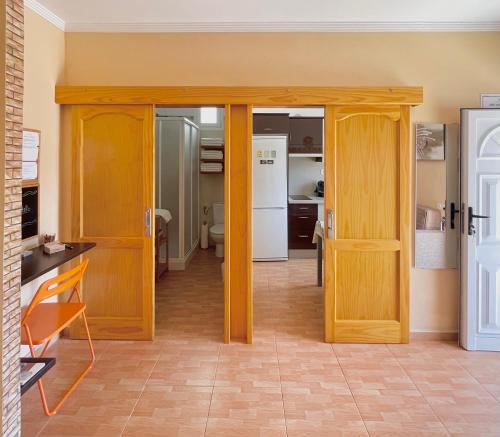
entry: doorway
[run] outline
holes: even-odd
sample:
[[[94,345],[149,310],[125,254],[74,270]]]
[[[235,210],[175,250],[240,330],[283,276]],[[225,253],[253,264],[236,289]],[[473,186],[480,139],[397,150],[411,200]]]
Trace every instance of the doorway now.
[[[255,107],[253,112],[252,164],[253,210],[254,342],[260,342],[272,339],[277,342],[324,341],[324,296],[323,283],[322,266],[323,258],[321,241],[322,237],[321,229],[324,215],[324,107],[299,107],[265,108]]]
[[[155,338],[175,343],[179,342],[192,341],[194,335],[199,340],[210,342],[219,342],[223,340],[224,294],[223,280],[224,244],[224,161],[225,145],[224,108],[208,106],[182,107],[157,106],[155,114],[155,242]]]

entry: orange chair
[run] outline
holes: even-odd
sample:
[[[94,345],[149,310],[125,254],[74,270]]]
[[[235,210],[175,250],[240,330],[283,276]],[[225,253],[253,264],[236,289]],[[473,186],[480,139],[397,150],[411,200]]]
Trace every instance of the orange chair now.
[[[82,301],[78,287],[88,264],[88,258],[76,267],[65,273],[46,281],[40,286],[31,303],[22,309],[21,318],[21,344],[28,345],[33,358],[37,357],[35,351],[35,345],[44,345],[39,357],[43,357],[53,337],[58,334],[81,314],[86,330],[91,357],[90,365],[82,372],[53,409],[49,409],[41,379],[37,382],[45,414],[50,416],[56,413],[60,407],[93,366],[95,362],[95,355],[85,314],[86,305]],[[70,288],[72,291],[66,303],[41,303],[49,298],[60,294]],[[70,302],[76,294],[77,302]]]

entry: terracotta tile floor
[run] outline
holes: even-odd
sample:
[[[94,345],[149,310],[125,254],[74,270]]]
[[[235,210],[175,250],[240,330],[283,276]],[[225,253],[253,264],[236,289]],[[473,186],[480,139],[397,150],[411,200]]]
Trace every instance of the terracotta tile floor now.
[[[219,260],[210,252],[199,252],[186,272],[169,272],[157,286],[157,336],[154,342],[116,342],[96,341],[97,364],[56,416],[48,419],[42,413],[36,388],[29,391],[22,399],[22,436],[236,436],[280,436],[301,437],[382,435],[401,436],[500,436],[500,353],[468,353],[449,342],[416,342],[409,345],[331,345],[322,343],[323,316],[322,291],[315,286],[315,260],[292,260],[286,263],[255,263],[255,345],[222,344],[223,294]],[[84,364],[85,343],[77,341],[60,340],[49,352],[58,358],[58,365],[46,377],[49,399],[55,399]]]

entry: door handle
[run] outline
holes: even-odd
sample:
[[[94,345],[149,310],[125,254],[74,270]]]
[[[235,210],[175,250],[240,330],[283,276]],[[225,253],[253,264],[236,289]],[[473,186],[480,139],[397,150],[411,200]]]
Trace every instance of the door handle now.
[[[468,209],[468,235],[474,235],[475,233],[475,228],[473,223],[473,219],[475,218],[486,219],[491,217],[489,216],[481,215],[477,215],[473,213],[473,208],[469,206]]]
[[[152,215],[151,208],[146,208],[145,211],[145,235],[146,237],[150,237],[152,234]]]
[[[332,239],[334,238],[334,229],[335,215],[332,209],[328,209],[327,214],[327,238],[331,240]]]
[[[460,210],[455,208],[455,202],[451,202],[450,205],[450,229],[455,229],[455,215],[459,213],[460,211]]]

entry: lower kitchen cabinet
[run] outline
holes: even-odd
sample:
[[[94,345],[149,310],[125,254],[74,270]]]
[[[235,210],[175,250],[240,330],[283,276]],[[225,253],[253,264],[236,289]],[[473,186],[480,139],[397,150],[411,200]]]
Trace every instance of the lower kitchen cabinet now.
[[[289,204],[288,213],[288,243],[289,249],[315,249],[317,245],[312,243],[315,226],[318,216],[318,208],[316,204],[295,204]]]

